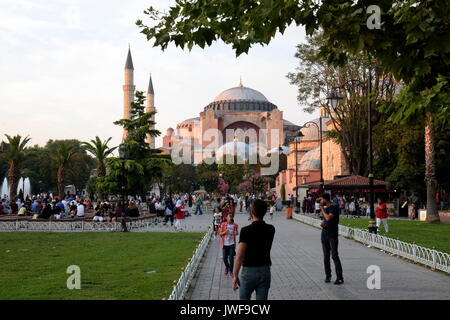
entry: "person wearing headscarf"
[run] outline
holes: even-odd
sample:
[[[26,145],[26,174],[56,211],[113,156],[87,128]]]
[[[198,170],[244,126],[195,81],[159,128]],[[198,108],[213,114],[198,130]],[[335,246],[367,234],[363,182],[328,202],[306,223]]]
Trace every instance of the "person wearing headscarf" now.
[[[179,200],[176,202],[175,211],[175,220],[176,218],[175,224],[175,228],[179,231],[181,231],[183,227],[182,221],[184,220],[184,215],[185,209],[181,200]]]

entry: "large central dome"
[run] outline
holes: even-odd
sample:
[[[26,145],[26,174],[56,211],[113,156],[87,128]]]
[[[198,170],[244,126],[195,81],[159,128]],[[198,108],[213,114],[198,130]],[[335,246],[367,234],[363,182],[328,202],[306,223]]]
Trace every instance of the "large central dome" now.
[[[214,100],[214,102],[230,100],[231,101],[249,100],[258,101],[263,101],[268,102],[267,98],[260,92],[256,90],[242,86],[235,87],[224,91],[217,96]]]
[[[260,92],[251,88],[245,87],[242,85],[228,89],[219,94],[212,102],[205,107],[205,111],[211,109],[222,112],[239,111],[254,111],[258,112],[271,111],[278,107],[272,103]]]

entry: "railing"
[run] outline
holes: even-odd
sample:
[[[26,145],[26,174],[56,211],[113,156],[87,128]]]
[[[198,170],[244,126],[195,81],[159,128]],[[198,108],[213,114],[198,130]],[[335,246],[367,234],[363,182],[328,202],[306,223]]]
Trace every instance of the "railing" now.
[[[371,233],[361,229],[339,225],[339,235],[355,240],[369,246],[374,247],[418,263],[428,266],[434,270],[439,270],[450,274],[450,254],[442,252],[432,249],[405,242],[395,239]],[[320,228],[321,220],[308,216],[293,213],[293,218],[304,223]]]
[[[208,230],[200,243],[197,247],[187,266],[186,266],[177,282],[174,286],[173,290],[169,297],[169,300],[183,300],[189,288],[191,282],[197,270],[201,260],[204,254],[213,234],[213,229],[209,226]]]

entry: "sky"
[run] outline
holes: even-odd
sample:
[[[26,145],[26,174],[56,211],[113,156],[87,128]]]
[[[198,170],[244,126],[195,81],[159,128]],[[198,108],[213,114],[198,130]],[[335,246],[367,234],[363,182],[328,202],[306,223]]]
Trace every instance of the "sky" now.
[[[129,44],[131,48],[135,72],[135,83],[137,90],[146,91],[151,72],[155,91],[156,127],[162,134],[156,140],[156,147],[161,146],[166,129],[188,118],[196,117],[222,91],[238,85],[241,75],[244,85],[261,92],[284,113],[284,118],[297,124],[301,124],[319,116],[303,112],[296,99],[297,88],[289,83],[286,74],[295,70],[298,62],[294,55],[297,44],[305,41],[304,29],[295,26],[289,27],[283,35],[279,34],[267,47],[257,46],[237,59],[230,46],[217,42],[205,49],[195,47],[190,53],[172,45],[164,52],[146,40],[135,23],[138,18],[150,23],[142,11],[151,6],[166,11],[174,1],[158,0],[134,0],[130,1],[108,0],[0,0],[0,126],[0,141],[5,139],[4,134],[31,136],[31,144],[43,145],[50,139],[76,139],[87,141],[98,136],[103,139],[112,137],[111,146],[120,144],[122,135],[122,128],[112,123],[123,117],[123,90],[124,67]]]

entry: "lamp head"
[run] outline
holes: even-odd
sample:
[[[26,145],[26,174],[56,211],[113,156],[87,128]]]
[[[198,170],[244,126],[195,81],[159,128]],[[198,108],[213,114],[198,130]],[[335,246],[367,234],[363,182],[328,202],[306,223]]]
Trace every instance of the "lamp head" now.
[[[333,88],[330,94],[327,98],[327,99],[330,103],[332,108],[335,109],[337,108],[340,102],[343,98],[344,97],[339,96],[339,94],[336,88]]]
[[[122,144],[121,146],[120,144],[119,151],[119,158],[123,160],[124,158],[125,160],[125,156],[126,154],[127,148],[126,146]]]

